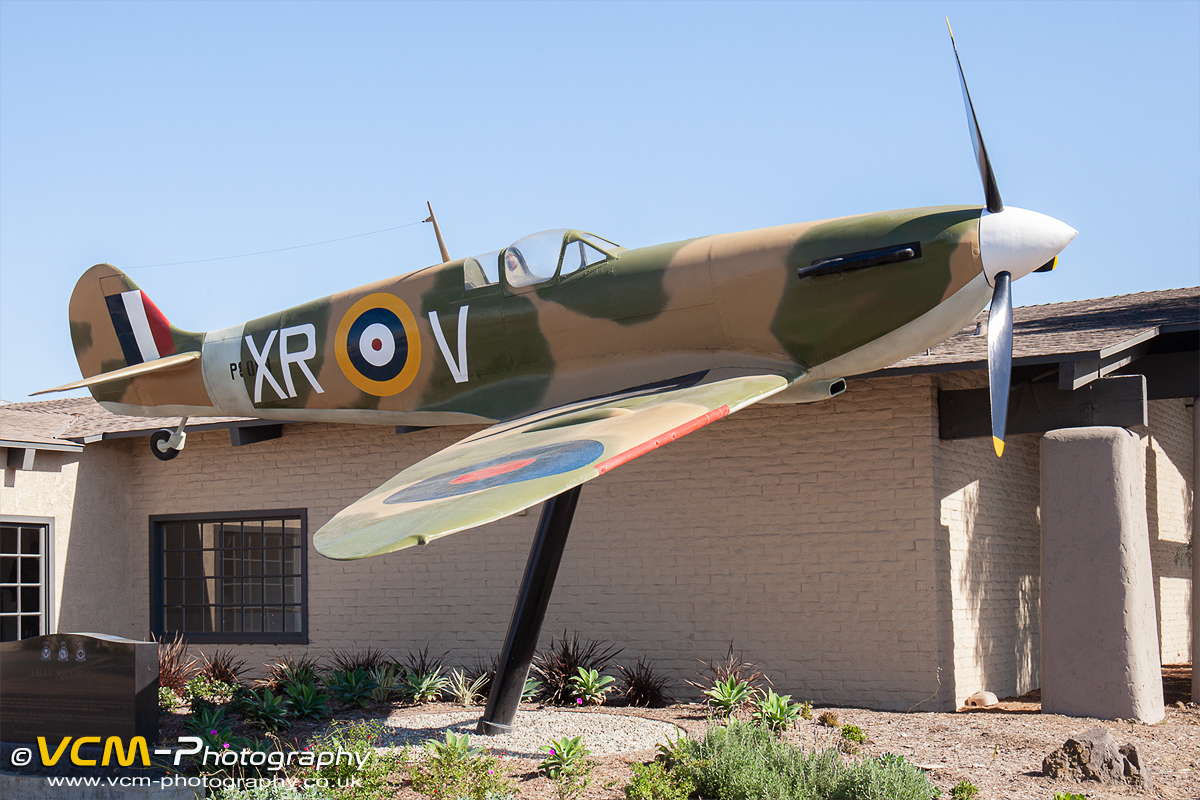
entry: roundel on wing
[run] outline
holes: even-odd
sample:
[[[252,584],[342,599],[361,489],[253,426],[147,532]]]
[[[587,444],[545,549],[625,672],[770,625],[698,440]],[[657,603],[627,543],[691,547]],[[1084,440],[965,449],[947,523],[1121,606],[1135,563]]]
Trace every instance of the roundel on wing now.
[[[340,369],[350,382],[362,391],[375,396],[390,396],[401,392],[411,384],[420,366],[421,348],[415,317],[407,305],[393,294],[375,293],[359,299],[345,314],[338,325],[335,340],[335,352]]]
[[[425,479],[398,491],[386,498],[383,502],[390,505],[443,499],[510,484],[566,473],[589,465],[604,454],[604,446],[598,441],[585,439],[540,446],[519,451],[497,458],[477,463]]]

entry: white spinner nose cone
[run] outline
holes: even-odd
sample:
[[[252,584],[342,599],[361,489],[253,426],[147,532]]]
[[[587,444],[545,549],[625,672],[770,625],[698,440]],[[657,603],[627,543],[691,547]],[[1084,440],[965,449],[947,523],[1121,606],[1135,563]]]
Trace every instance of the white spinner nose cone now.
[[[979,226],[980,255],[987,280],[994,285],[994,276],[1003,271],[1009,272],[1014,281],[1048,263],[1079,234],[1075,229],[1052,217],[1036,212],[1014,207],[1006,207],[1001,212],[993,213],[984,210],[981,216]]]

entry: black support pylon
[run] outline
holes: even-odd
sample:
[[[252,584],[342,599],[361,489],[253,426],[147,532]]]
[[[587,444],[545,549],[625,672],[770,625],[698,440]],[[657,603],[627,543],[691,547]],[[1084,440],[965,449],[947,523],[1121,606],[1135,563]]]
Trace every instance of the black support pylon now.
[[[561,493],[545,502],[513,612],[497,671],[493,678],[485,713],[479,721],[476,733],[492,735],[510,732],[522,695],[581,490],[581,485]]]

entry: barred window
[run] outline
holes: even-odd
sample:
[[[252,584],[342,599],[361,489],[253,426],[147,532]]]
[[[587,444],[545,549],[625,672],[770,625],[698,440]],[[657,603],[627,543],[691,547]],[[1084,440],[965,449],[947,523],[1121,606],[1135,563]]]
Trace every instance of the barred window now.
[[[5,642],[34,637],[51,632],[48,622],[46,597],[47,575],[48,524],[21,522],[2,522],[0,526],[0,640]]]
[[[302,509],[273,512],[156,516],[151,518],[152,554],[151,620],[155,632],[169,636],[182,632],[189,640],[231,643],[267,642],[307,643],[306,514]]]

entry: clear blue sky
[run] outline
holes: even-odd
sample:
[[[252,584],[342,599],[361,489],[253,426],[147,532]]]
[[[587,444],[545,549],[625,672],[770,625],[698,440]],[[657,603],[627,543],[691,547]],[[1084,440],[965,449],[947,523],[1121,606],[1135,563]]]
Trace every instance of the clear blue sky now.
[[[1081,231],[1053,274],[1029,276],[1013,286],[1019,306],[1197,284],[1200,280],[1200,14],[1199,3],[484,3],[16,2],[0,1],[0,397],[12,401],[79,376],[68,337],[67,300],[80,273],[101,260],[126,268],[288,247],[416,222],[431,199],[454,257],[499,248],[527,233],[553,227],[582,227],[627,246],[883,209],[982,201],[943,14],[951,19],[1005,203],[1054,215]],[[176,325],[208,331],[439,260],[430,225],[418,225],[383,234],[269,255],[191,265],[127,270]]]

